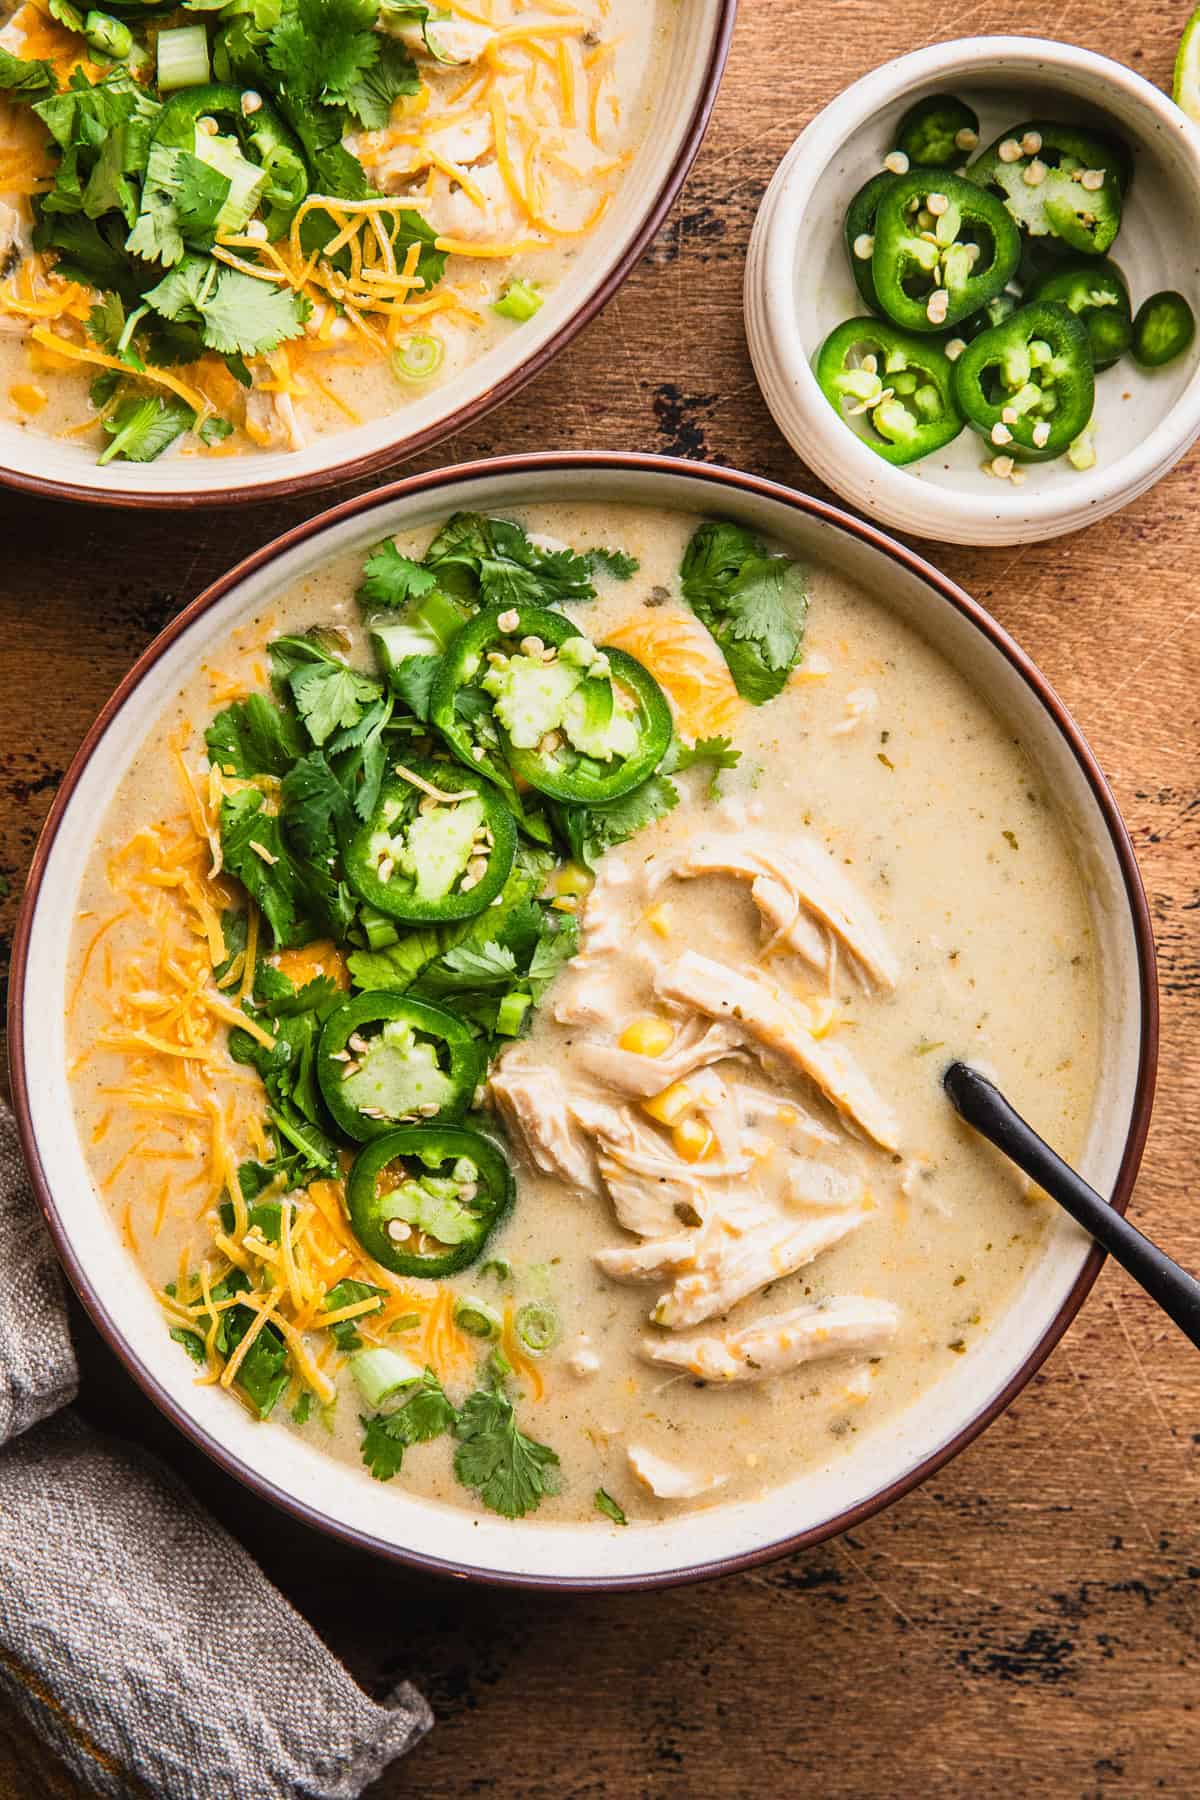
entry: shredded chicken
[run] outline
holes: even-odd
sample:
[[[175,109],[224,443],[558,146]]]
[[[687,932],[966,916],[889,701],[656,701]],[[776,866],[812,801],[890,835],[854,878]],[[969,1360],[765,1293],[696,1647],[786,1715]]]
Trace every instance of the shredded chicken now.
[[[721,1486],[729,1477],[722,1475],[702,1475],[686,1470],[639,1446],[630,1445],[627,1453],[630,1468],[637,1480],[657,1498],[668,1500],[684,1500],[696,1498]]]
[[[724,1024],[701,1025],[693,1021],[681,1030],[670,1050],[662,1056],[654,1057],[623,1050],[613,1045],[586,1043],[579,1047],[578,1060],[582,1067],[606,1085],[623,1093],[639,1097],[650,1097],[696,1070],[723,1059],[739,1049],[743,1040],[735,1030]]]
[[[612,1279],[625,1283],[657,1281],[663,1275],[694,1266],[698,1248],[697,1233],[689,1231],[673,1237],[663,1237],[645,1241],[635,1246],[621,1246],[605,1248],[595,1253],[594,1262]]]
[[[694,1266],[681,1272],[671,1289],[661,1297],[652,1315],[654,1322],[674,1330],[692,1326],[730,1310],[739,1301],[775,1281],[795,1272],[858,1228],[870,1215],[870,1208],[862,1207],[798,1222],[776,1216],[776,1220],[740,1238],[722,1241],[696,1233],[697,1254]]]
[[[307,440],[297,415],[291,396],[283,393],[269,393],[255,390],[246,397],[246,418],[252,434],[265,448],[286,448],[294,451],[305,448]]]
[[[757,977],[744,975],[699,953],[688,951],[659,971],[655,979],[656,992],[665,1000],[700,1011],[708,1017],[735,1021],[756,1041],[794,1065],[814,1083],[835,1108],[887,1150],[896,1150],[899,1136],[897,1120],[853,1058],[831,1042],[814,1037],[805,1018],[794,1003]]]
[[[760,1381],[807,1363],[852,1352],[873,1354],[892,1342],[899,1324],[899,1312],[891,1303],[858,1296],[836,1298],[822,1305],[806,1305],[760,1319],[750,1326],[720,1334],[648,1339],[641,1345],[643,1357],[656,1364],[678,1368],[705,1380],[719,1383]]]
[[[595,1161],[585,1134],[579,1129],[565,1083],[555,1070],[547,1067],[523,1068],[504,1059],[493,1074],[487,1088],[512,1139],[523,1147],[530,1162],[544,1173],[558,1176],[570,1185],[594,1193],[599,1191]]]
[[[788,1203],[798,1208],[835,1209],[861,1204],[864,1197],[863,1179],[854,1171],[840,1169],[812,1158],[794,1157],[789,1160],[786,1177],[786,1192]]]
[[[722,872],[750,880],[752,895],[778,935],[785,936],[790,947],[824,973],[829,969],[830,957],[826,933],[832,934],[874,984],[891,991],[899,980],[899,965],[874,915],[837,863],[814,841],[796,836],[783,837],[769,831],[748,829],[738,834],[698,840],[675,862],[673,872],[682,879]],[[813,921],[825,929],[814,932]]]

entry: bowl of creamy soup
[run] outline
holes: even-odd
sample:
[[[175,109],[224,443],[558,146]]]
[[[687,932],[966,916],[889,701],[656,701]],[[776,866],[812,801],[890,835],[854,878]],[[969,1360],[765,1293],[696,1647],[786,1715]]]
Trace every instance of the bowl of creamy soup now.
[[[697,150],[722,70],[737,0],[586,0],[529,7],[515,0],[443,5],[373,0],[337,12],[309,0],[282,0],[233,16],[207,8],[175,13],[120,0],[104,13],[28,0],[0,10],[0,480],[54,494],[134,505],[205,503],[294,492],[390,464],[469,422],[537,372],[610,297],[658,227]]]
[[[558,454],[463,466],[351,501],[260,551],[196,601],[154,642],[96,723],[59,794],[37,854],[17,940],[12,988],[15,1091],[28,1159],[63,1262],[102,1331],[157,1403],[228,1471],[312,1523],[393,1558],[510,1583],[646,1584],[723,1571],[832,1534],[902,1493],[979,1432],[1025,1383],[1074,1315],[1099,1267],[1088,1240],[955,1119],[940,1086],[950,1059],[974,1059],[1118,1207],[1128,1200],[1148,1122],[1157,1032],[1153,953],[1145,900],[1117,808],[1079,731],[1042,677],[989,615],[917,556],[824,504],[750,476],[644,456]]]

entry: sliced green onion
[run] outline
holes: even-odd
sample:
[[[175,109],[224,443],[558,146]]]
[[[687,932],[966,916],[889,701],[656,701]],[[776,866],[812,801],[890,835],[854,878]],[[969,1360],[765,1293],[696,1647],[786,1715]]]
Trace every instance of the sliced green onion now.
[[[399,379],[407,381],[423,381],[431,377],[441,365],[445,352],[443,341],[432,334],[413,334],[392,352],[391,361],[393,371]]]
[[[421,1324],[421,1315],[417,1313],[409,1313],[398,1317],[388,1328],[389,1334],[395,1334],[415,1328]]]
[[[539,311],[544,302],[544,297],[535,284],[522,280],[514,280],[508,284],[498,300],[493,303],[492,310],[498,315],[519,322],[526,322]]]
[[[505,1283],[511,1282],[513,1278],[513,1271],[511,1263],[506,1258],[493,1258],[485,1262],[481,1267],[480,1271],[481,1275],[491,1275],[500,1282]]]
[[[500,1036],[515,1037],[520,1033],[525,1016],[533,1001],[530,993],[518,991],[507,993],[501,1001],[497,1011],[496,1030]]]
[[[166,29],[158,34],[157,49],[158,87],[164,92],[210,83],[211,76],[207,29],[202,25]]]
[[[360,924],[366,937],[368,946],[371,950],[378,950],[399,942],[399,934],[393,921],[385,915],[364,904],[360,909]]]
[[[518,1309],[515,1319],[515,1332],[523,1347],[532,1354],[541,1355],[557,1341],[560,1329],[558,1315],[554,1308],[543,1303],[531,1302]]]
[[[82,35],[86,28],[83,14],[67,0],[49,0],[48,10],[50,17],[70,31]]]
[[[456,1300],[453,1316],[454,1322],[459,1329],[469,1335],[481,1339],[493,1339],[499,1336],[502,1324],[501,1318],[496,1311],[481,1299],[471,1296],[465,1296]]]
[[[101,53],[115,60],[125,60],[133,49],[133,36],[128,26],[120,20],[100,11],[89,11],[84,21],[84,35],[89,45]]]
[[[406,1356],[386,1348],[363,1349],[349,1358],[350,1369],[367,1405],[376,1408],[401,1389],[420,1379],[423,1372],[422,1367]]]

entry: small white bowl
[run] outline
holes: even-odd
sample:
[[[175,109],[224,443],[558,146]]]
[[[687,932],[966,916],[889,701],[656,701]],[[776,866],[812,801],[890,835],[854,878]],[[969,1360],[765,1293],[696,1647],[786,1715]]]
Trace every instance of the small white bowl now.
[[[835,325],[865,312],[842,247],[843,218],[852,195],[882,164],[901,116],[920,98],[939,91],[960,95],[979,112],[983,146],[1007,127],[1035,117],[1115,125],[1134,151],[1135,177],[1113,256],[1129,282],[1135,309],[1154,292],[1177,288],[1200,309],[1200,133],[1168,97],[1134,72],[1096,53],[1044,39],[994,36],[941,43],[899,58],[856,82],[814,118],[784,159],[762,203],[752,235],[745,278],[746,329],[757,378],[778,427],[816,475],[846,500],[892,527],[925,537],[982,546],[1047,540],[1106,516],[1142,494],[1182,457],[1200,433],[1200,343],[1175,365],[1151,374],[1126,359],[1097,378],[1095,468],[1080,473],[1065,460],[1031,466],[1020,487],[985,474],[986,446],[969,428],[943,451],[902,469],[887,464],[837,418],[813,376],[812,358]]]
[[[633,454],[559,452],[478,463],[416,476],[345,502],[258,551],[186,608],[147,649],[93,725],[60,787],[36,852],[13,947],[9,1033],[15,1106],[31,1175],[63,1263],[103,1335],[161,1409],[228,1472],[309,1523],[386,1557],[454,1575],[525,1586],[639,1587],[666,1584],[743,1568],[854,1526],[941,1466],[990,1422],[1027,1382],[1071,1321],[1100,1268],[1101,1253],[1063,1214],[1056,1217],[1013,1299],[987,1334],[905,1410],[830,1459],[758,1497],[623,1531],[596,1525],[511,1522],[426,1500],[334,1460],[306,1438],[256,1422],[222,1387],[196,1385],[191,1363],[169,1342],[155,1296],[135,1269],[73,1128],[65,1033],[67,959],[78,890],[100,824],[151,723],[230,633],[327,563],[460,509],[508,512],[545,501],[635,504],[728,518],[868,588],[949,659],[1024,744],[1078,846],[1099,958],[1099,1077],[1081,1170],[1122,1211],[1131,1192],[1149,1121],[1155,1074],[1157,1003],[1150,918],[1127,834],[1101,772],[1076,726],[1045,679],[983,609],[912,551],[823,502],[726,468]]]

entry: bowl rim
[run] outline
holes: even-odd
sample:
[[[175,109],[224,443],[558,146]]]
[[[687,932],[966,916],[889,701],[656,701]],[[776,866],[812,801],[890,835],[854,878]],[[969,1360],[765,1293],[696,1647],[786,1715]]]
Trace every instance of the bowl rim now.
[[[537,377],[606,306],[636,267],[678,197],[703,142],[720,88],[735,25],[739,0],[713,0],[716,7],[709,56],[679,148],[622,251],[585,298],[550,337],[508,373],[450,413],[378,449],[338,460],[307,474],[233,486],[207,485],[178,490],[136,493],[27,472],[0,460],[0,486],[40,497],[102,505],[127,510],[186,510],[294,498],[394,468],[474,423]]]
[[[1129,504],[1184,455],[1200,431],[1200,356],[1186,385],[1157,424],[1110,463],[1084,475],[1079,491],[1018,492],[994,481],[978,494],[940,486],[923,488],[906,467],[889,465],[850,431],[832,432],[837,422],[818,384],[791,305],[796,249],[806,210],[821,176],[854,133],[885,108],[931,82],[943,83],[966,73],[986,79],[998,64],[1024,64],[1052,80],[1056,74],[1115,90],[1175,140],[1200,186],[1200,128],[1164,93],[1139,72],[1099,52],[1053,38],[1015,33],[951,38],[917,49],[866,72],[833,98],[810,121],[782,157],[759,211],[752,236],[761,234],[760,250],[746,260],[751,309],[762,314],[752,335],[772,399],[787,421],[785,436],[819,439],[822,476],[844,496],[937,539],[952,524],[957,542],[1027,542],[1024,537],[995,534],[1032,526],[1038,537],[1062,535]],[[995,78],[1001,86],[1014,73],[1007,65]],[[1103,100],[1094,96],[1087,102],[1103,111]]]
[[[630,1591],[668,1587],[745,1570],[841,1534],[887,1507],[946,1464],[984,1430],[1030,1381],[1074,1319],[1106,1259],[1094,1244],[1060,1309],[1003,1388],[978,1408],[951,1437],[899,1477],[816,1525],[734,1555],[637,1575],[531,1575],[472,1565],[389,1542],[344,1522],[251,1469],[166,1392],[153,1369],[128,1345],[77,1255],[46,1175],[32,1123],[25,1037],[25,985],[32,926],[50,854],[81,774],[113,720],[166,650],[204,613],[275,558],[358,516],[431,492],[452,493],[455,487],[478,479],[568,472],[683,476],[711,485],[715,509],[727,493],[777,501],[876,550],[928,585],[998,650],[1038,700],[1074,756],[1097,804],[1120,870],[1136,947],[1140,1004],[1138,1063],[1130,1119],[1110,1203],[1126,1212],[1148,1131],[1156,1080],[1159,1015],[1155,952],[1150,912],[1129,835],[1110,788],[1082,732],[1047,678],[987,610],[910,547],[828,502],[759,476],[691,460],[636,452],[549,451],[478,460],[410,476],[346,500],[288,530],[211,583],[162,630],[133,664],[88,730],[70,763],[36,843],[14,936],[8,1014],[13,1102],[24,1159],[58,1256],[100,1335],[159,1410],[226,1473],[303,1523],[357,1549],[410,1568],[496,1586],[537,1590]]]

